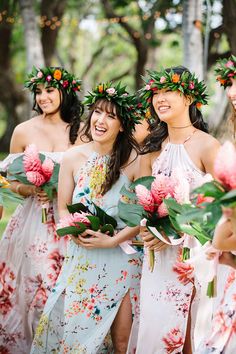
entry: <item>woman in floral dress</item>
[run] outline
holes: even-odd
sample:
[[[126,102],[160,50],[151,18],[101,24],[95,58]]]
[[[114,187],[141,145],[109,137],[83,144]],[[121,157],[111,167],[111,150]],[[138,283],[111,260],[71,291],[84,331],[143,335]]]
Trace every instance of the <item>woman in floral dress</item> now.
[[[222,254],[219,259],[221,264],[230,266],[232,270],[228,275],[224,288],[223,296],[215,313],[212,322],[212,329],[210,335],[206,337],[197,350],[195,354],[207,354],[211,353],[220,354],[236,354],[236,269],[235,255],[236,253],[236,213],[235,209],[226,209],[216,228],[213,241],[213,246],[217,249],[222,251]],[[235,128],[236,116],[236,57],[232,55],[231,57],[219,61],[219,65],[216,69],[217,79],[224,88],[228,88],[227,93],[229,99],[232,105],[232,120]]]
[[[156,126],[147,138],[144,152],[150,152],[142,156],[141,165],[141,171],[143,176],[151,174],[155,176],[161,173],[169,176],[176,167],[182,170],[192,189],[203,182],[205,173],[213,173],[214,158],[219,147],[218,141],[208,134],[206,125],[203,120],[199,107],[206,102],[205,85],[184,67],[176,67],[158,72],[149,72],[150,76],[143,90],[143,96],[149,104],[152,115],[157,118]],[[170,246],[155,238],[148,231],[144,231],[143,236],[146,247],[155,251],[155,263],[153,272],[149,271],[147,253],[144,257],[141,282],[140,307],[140,321],[136,354],[149,354],[184,353],[189,354],[193,353],[192,343],[198,297],[195,293],[199,287],[195,279],[194,270],[192,266],[182,261],[182,245]]]
[[[55,219],[57,211],[55,199],[49,206],[47,224],[41,223],[42,215],[41,204],[48,201],[46,194],[32,185],[27,185],[14,181],[11,186],[12,190],[25,198],[23,204],[18,206],[10,220],[0,242],[0,352],[11,354],[28,354],[30,349],[36,327],[48,295],[55,283],[63,261],[66,247],[66,239],[58,239],[55,229]],[[10,154],[1,164],[1,169],[7,171],[8,167],[17,157],[22,155],[26,147],[30,144],[35,144],[39,151],[56,162],[60,162],[64,151],[73,145],[77,145],[82,143],[78,135],[83,107],[76,94],[80,81],[64,69],[47,67],[40,69],[34,69],[25,84],[35,96],[34,109],[39,115],[17,126],[11,139]]]
[[[118,223],[115,235],[111,237],[98,231],[86,230],[86,235],[71,239],[68,245],[67,255],[53,293],[49,297],[39,324],[32,348],[31,353],[85,353],[89,354],[102,353],[126,353],[127,346],[132,320],[132,313],[131,302],[137,303],[137,295],[132,289],[139,276],[140,257],[125,243],[136,235],[139,228],[127,228],[118,217],[118,204],[121,186],[129,184],[136,177],[138,164],[137,153],[132,149],[137,147],[132,135],[135,123],[139,118],[139,111],[136,101],[136,97],[128,94],[120,84],[113,87],[109,84],[99,84],[87,97],[87,103],[90,107],[90,113],[85,124],[85,136],[92,141],[81,147],[75,148],[66,153],[61,167],[59,187],[59,205],[60,217],[68,214],[66,204],[81,202],[90,207],[95,203],[116,219]],[[108,346],[107,335],[110,331],[113,349]]]

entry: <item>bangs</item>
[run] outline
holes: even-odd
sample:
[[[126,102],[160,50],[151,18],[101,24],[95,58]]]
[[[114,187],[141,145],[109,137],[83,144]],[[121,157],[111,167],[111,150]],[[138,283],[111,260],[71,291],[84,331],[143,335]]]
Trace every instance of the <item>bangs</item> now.
[[[114,116],[118,116],[117,108],[115,104],[115,103],[112,102],[105,99],[100,99],[96,101],[93,107],[93,109],[99,108],[100,109],[103,111],[104,111],[109,114],[113,114]]]

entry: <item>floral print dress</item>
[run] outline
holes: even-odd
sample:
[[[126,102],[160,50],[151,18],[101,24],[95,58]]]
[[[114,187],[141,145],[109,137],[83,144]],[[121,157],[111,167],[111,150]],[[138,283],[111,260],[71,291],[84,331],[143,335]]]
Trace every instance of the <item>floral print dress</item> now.
[[[136,354],[178,354],[182,353],[185,340],[188,317],[190,313],[190,309],[198,306],[190,306],[194,287],[199,288],[194,278],[194,270],[192,266],[182,261],[182,246],[169,246],[165,249],[155,253],[155,265],[152,273],[148,268],[148,264],[147,255],[144,256],[144,260],[142,272],[140,296],[140,319]],[[176,167],[180,168],[184,173],[190,184],[191,188],[193,188],[200,184],[203,179],[204,173],[197,168],[191,160],[185,148],[184,144],[176,144],[168,143],[153,165],[153,175],[155,176],[161,172],[169,176]],[[191,311],[192,337],[195,324],[196,311]],[[199,299],[198,296],[195,296],[195,305]]]
[[[48,296],[54,285],[61,268],[66,248],[66,239],[58,239],[55,228],[56,206],[56,200],[51,205],[48,212],[48,220],[46,224],[42,224],[42,212],[41,207],[34,197],[29,197],[24,200],[23,204],[17,207],[7,226],[0,242],[0,353],[11,354],[28,354],[33,340],[34,333]],[[10,154],[0,165],[1,169],[6,170],[10,163],[21,154]],[[57,162],[61,160],[63,153],[59,152],[52,153],[43,153],[48,157]]]
[[[212,322],[212,330],[210,335],[205,339],[194,354],[208,354],[212,353],[217,354],[236,354],[236,271],[232,269],[227,278],[224,288],[223,296],[217,309],[214,315]]]
[[[89,354],[98,353],[112,353],[113,351],[107,335],[121,303],[129,289],[134,308],[138,301],[137,294],[134,289],[139,277],[140,261],[139,256],[135,254],[129,255],[124,252],[120,246],[110,249],[95,249],[89,250],[78,246],[71,240],[68,245],[67,254],[62,270],[55,287],[47,302],[37,330],[31,351],[32,354],[57,353],[72,353],[76,354],[83,353]],[[88,160],[78,172],[75,181],[75,189],[73,195],[73,203],[80,202],[89,205],[91,201],[98,205],[117,220],[119,229],[126,227],[118,217],[118,204],[121,187],[129,182],[125,175],[121,174],[119,179],[105,195],[101,195],[101,184],[103,183],[107,168],[108,156],[102,156],[96,153],[92,153]]]

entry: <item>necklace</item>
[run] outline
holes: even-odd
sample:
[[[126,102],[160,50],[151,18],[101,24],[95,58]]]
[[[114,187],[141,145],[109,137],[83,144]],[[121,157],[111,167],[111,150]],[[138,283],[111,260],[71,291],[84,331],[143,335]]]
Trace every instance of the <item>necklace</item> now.
[[[190,124],[185,126],[176,127],[172,126],[171,127],[171,128],[178,129],[182,129],[187,128],[193,125],[193,123]]]

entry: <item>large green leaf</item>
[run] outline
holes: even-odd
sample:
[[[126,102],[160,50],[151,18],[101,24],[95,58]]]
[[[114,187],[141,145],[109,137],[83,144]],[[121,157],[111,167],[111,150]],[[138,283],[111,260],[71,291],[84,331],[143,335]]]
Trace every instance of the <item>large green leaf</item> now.
[[[119,216],[121,220],[123,220],[125,224],[131,227],[133,227],[139,225],[141,220],[146,216],[144,212],[144,210],[142,206],[138,204],[128,204],[124,203],[121,201],[120,200],[118,205],[119,211]]]
[[[70,226],[59,229],[56,230],[57,234],[60,236],[70,235],[77,236],[85,231],[87,227],[82,223],[75,223],[79,226]]]
[[[111,236],[115,235],[114,234],[114,229],[112,225],[110,224],[106,224],[102,226],[100,230],[102,233],[107,233]]]
[[[100,220],[97,216],[89,215],[87,217],[91,223],[91,229],[94,231],[98,231],[100,227]]]
[[[136,186],[140,184],[144,186],[149,190],[151,189],[151,185],[152,183],[155,179],[155,177],[151,176],[144,176],[146,177],[142,177],[137,179],[132,183],[131,182],[130,189],[135,189]]]
[[[225,190],[223,186],[218,182],[214,180],[210,182],[208,182],[199,187],[193,191],[193,194],[197,193],[198,194],[203,194],[204,196],[208,196],[218,199],[225,195]]]
[[[109,224],[111,224],[115,229],[117,226],[117,222],[113,217],[109,215],[102,209],[95,204],[93,203],[95,209],[95,213],[97,217],[98,217],[100,221],[100,225]]]
[[[123,185],[120,191],[120,194],[127,197],[131,200],[137,200],[137,198],[135,192],[133,192],[127,189],[125,185]]]
[[[84,204],[80,203],[74,203],[76,204],[67,205],[67,208],[69,212],[73,214],[73,213],[80,212],[88,212],[88,209]]]

